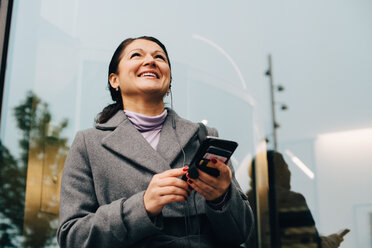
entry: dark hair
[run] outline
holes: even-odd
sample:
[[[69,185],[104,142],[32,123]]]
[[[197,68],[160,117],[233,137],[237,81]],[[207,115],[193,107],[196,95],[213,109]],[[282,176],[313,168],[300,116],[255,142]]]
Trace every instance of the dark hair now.
[[[111,59],[109,66],[108,75],[109,79],[111,73],[118,73],[118,66],[120,62],[124,49],[131,43],[136,40],[142,39],[154,42],[160,46],[163,50],[167,58],[168,64],[171,70],[171,65],[167,51],[165,46],[157,39],[153,37],[149,36],[143,36],[135,38],[129,38],[122,41],[115,51]],[[112,100],[115,102],[106,106],[98,115],[96,121],[98,123],[104,123],[108,121],[112,116],[116,114],[116,112],[123,109],[123,103],[121,94],[121,90],[117,91],[113,88],[108,80],[108,88],[110,92]]]
[[[271,177],[273,181],[273,183],[289,190],[290,188],[290,176],[291,174],[287,164],[284,159],[282,154],[280,152],[273,150],[267,150],[266,152],[267,164],[269,173],[271,173]],[[257,156],[255,156],[252,160],[248,173],[251,179],[253,179],[253,172],[252,170],[256,163]],[[253,187],[253,180],[251,180],[251,187]],[[276,160],[275,156],[277,156]]]

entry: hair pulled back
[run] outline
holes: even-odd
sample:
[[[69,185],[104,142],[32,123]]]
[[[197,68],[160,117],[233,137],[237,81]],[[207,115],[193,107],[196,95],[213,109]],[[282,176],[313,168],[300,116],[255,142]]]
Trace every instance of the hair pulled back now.
[[[135,38],[129,38],[122,41],[115,51],[111,59],[109,66],[108,75],[108,79],[111,73],[118,74],[118,67],[124,50],[129,44],[138,39],[142,39],[154,42],[160,46],[163,50],[167,58],[168,64],[171,70],[171,66],[166,47],[159,40],[153,37],[149,36],[143,36]],[[123,103],[121,94],[121,90],[117,90],[111,86],[109,79],[107,85],[110,92],[111,97],[114,103],[110,104],[103,109],[97,116],[96,123],[105,123],[120,110],[123,110]]]

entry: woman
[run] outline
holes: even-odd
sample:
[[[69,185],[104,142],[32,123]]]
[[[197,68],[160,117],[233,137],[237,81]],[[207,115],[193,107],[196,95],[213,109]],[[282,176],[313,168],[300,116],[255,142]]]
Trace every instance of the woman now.
[[[334,248],[339,247],[344,238],[341,235],[336,233],[326,236],[320,236],[316,228],[315,222],[311,212],[303,195],[297,192],[291,191],[291,173],[288,165],[284,159],[282,154],[276,151],[268,150],[265,155],[269,171],[274,173],[273,182],[275,185],[275,206],[277,214],[277,220],[279,228],[278,238],[281,244],[285,244],[288,247],[311,247]],[[258,159],[262,154],[253,159],[249,167],[249,175],[251,179],[251,188],[247,193],[248,198],[254,209],[255,214],[257,214],[256,207],[256,199],[254,186],[252,172],[261,166],[262,161]],[[270,245],[269,226],[265,225],[261,232],[261,243]],[[254,232],[246,243],[250,247],[257,247],[257,236]],[[261,209],[261,218],[268,218],[268,213],[262,213]]]
[[[171,86],[171,67],[165,46],[154,37],[140,37],[124,40],[115,51],[109,66],[109,90],[115,103],[106,107],[98,117],[96,127],[77,133],[66,161],[62,179],[60,211],[60,226],[57,232],[58,240],[61,247],[181,247],[185,245],[192,247],[234,247],[245,241],[251,231],[253,219],[251,210],[246,197],[241,191],[229,167],[217,160],[212,160],[221,173],[217,179],[200,171],[200,178],[186,181],[179,179],[188,172],[184,165],[191,160],[199,145],[197,137],[198,125],[179,117],[173,110],[164,108],[163,98]],[[217,135],[216,129],[208,128],[208,135]]]

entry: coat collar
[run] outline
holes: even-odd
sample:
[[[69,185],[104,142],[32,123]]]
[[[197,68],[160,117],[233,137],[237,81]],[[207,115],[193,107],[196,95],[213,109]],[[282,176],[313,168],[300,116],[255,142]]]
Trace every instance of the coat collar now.
[[[96,125],[97,129],[110,131],[101,141],[103,146],[149,170],[155,173],[159,173],[171,168],[171,165],[181,152],[181,148],[185,147],[190,140],[195,136],[198,129],[198,124],[193,123],[180,117],[172,110],[168,108],[168,114],[161,132],[157,150],[154,150],[151,146],[140,133],[132,124],[126,116],[124,111],[119,111],[110,119],[105,123]],[[175,128],[172,125],[173,120],[174,118]]]

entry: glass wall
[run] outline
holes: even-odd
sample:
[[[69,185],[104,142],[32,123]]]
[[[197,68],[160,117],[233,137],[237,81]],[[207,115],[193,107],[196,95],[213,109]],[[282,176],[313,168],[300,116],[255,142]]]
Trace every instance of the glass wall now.
[[[285,206],[279,202],[283,195],[298,196],[301,200],[300,211],[313,221],[309,233],[326,237],[344,228],[352,230],[345,237],[341,247],[372,247],[372,199],[369,192],[372,188],[370,177],[372,170],[369,166],[371,160],[372,124],[371,75],[368,71],[372,64],[372,31],[367,24],[372,23],[372,3],[360,0],[351,2],[295,1],[206,1],[146,1],[46,0],[24,1],[19,0],[14,2],[1,121],[1,167],[0,245],[11,247],[57,247],[55,233],[58,223],[59,190],[64,161],[76,131],[93,127],[95,117],[111,100],[106,88],[108,64],[114,50],[124,38],[149,35],[159,38],[167,47],[172,65],[172,87],[174,108],[182,117],[197,122],[206,120],[209,125],[217,128],[221,137],[235,140],[240,144],[232,159],[238,181],[245,192],[256,192],[250,200],[257,211],[259,247],[270,247],[270,227],[279,234],[275,241],[288,248],[292,243],[289,209],[296,208],[295,203]],[[279,196],[278,183],[265,150],[273,149],[273,121],[277,121],[278,150],[287,166],[287,191]],[[269,67],[268,54],[272,55],[272,78],[276,89],[282,84],[284,91],[274,91],[276,120],[272,119],[269,78],[265,73]],[[252,161],[260,157],[257,167],[252,174]],[[269,199],[269,183],[271,192],[277,197]],[[170,98],[164,100],[170,106]]]
[[[265,90],[260,85],[265,85],[265,78],[262,72],[265,68],[265,58],[259,38],[252,46],[242,46],[248,35],[240,36],[240,30],[250,28],[256,37],[261,37],[260,33],[255,31],[256,14],[246,15],[247,5],[242,1],[231,8],[231,14],[226,15],[225,10],[231,7],[228,3],[220,4],[216,12],[204,13],[212,3],[165,1],[161,3],[136,3],[127,1],[115,2],[90,1],[15,1],[6,81],[1,134],[1,141],[9,161],[2,166],[12,168],[10,176],[2,184],[18,194],[9,196],[14,202],[8,209],[13,213],[25,213],[16,218],[3,211],[2,216],[10,226],[1,232],[9,234],[10,239],[7,245],[17,246],[23,242],[25,246],[36,247],[56,246],[55,235],[58,214],[60,178],[67,152],[77,130],[93,127],[95,117],[111,100],[106,88],[108,63],[116,46],[125,38],[151,34],[163,41],[168,48],[172,65],[173,80],[172,84],[174,108],[181,116],[194,121],[206,120],[210,126],[218,128],[220,136],[239,141],[239,148],[232,159],[237,170],[244,159],[252,157],[257,143],[264,139],[265,132],[259,123],[265,115],[258,109],[260,105],[256,98],[265,99]],[[260,59],[257,64],[252,61],[252,53]],[[170,98],[166,102],[170,107]]]

